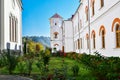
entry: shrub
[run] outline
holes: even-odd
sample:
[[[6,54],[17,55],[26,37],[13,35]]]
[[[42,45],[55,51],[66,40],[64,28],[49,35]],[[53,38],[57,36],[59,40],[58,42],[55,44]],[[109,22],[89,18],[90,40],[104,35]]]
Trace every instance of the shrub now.
[[[17,65],[18,61],[18,57],[15,55],[14,54],[16,53],[13,52],[12,54],[10,50],[6,51],[8,52],[4,52],[5,56],[4,57],[5,65],[9,72],[9,74],[12,74],[12,72],[15,68]]]
[[[27,69],[28,75],[30,75],[32,70],[33,60],[34,59],[28,59],[26,62]]]
[[[19,62],[17,66],[18,71],[19,69],[20,74],[25,74],[26,72],[26,63],[24,62]]]
[[[85,64],[86,67],[91,70],[92,74],[98,78],[100,80],[117,80],[120,74],[120,66],[119,68],[120,62],[120,58],[118,57],[106,57],[101,55],[97,52],[95,52],[95,55],[91,55],[83,54],[82,55],[80,59],[80,61],[84,64]]]

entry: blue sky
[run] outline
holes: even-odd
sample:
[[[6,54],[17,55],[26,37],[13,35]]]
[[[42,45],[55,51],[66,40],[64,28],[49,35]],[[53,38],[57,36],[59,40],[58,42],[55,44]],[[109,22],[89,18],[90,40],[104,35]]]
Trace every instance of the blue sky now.
[[[23,36],[50,36],[49,32],[50,32],[49,18],[55,14],[56,13],[57,13],[63,17],[65,19],[66,19],[70,18],[72,14],[74,14],[79,5],[79,0],[22,0],[23,4],[23,8],[22,21],[23,27],[22,25],[22,29],[23,33],[22,31]]]

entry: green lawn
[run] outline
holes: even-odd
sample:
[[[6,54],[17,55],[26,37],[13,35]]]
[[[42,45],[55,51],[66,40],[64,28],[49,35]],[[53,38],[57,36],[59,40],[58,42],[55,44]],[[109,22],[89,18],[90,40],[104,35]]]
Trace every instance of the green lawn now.
[[[82,64],[74,60],[67,58],[55,57],[53,57],[50,59],[49,68],[51,71],[52,74],[52,70],[55,68],[62,68],[62,61],[64,58],[64,64],[66,64],[67,68],[67,72],[69,76],[73,76],[73,74],[71,68],[74,64],[77,64],[79,67],[80,68],[78,78],[77,76],[77,80],[95,80],[95,78],[91,75],[89,70],[87,70],[85,66]]]

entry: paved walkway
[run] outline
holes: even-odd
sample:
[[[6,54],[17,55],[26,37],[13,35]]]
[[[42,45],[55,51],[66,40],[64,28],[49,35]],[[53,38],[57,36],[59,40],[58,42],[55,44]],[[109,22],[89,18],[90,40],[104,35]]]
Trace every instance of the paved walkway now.
[[[29,78],[28,78],[15,75],[0,75],[0,80],[34,80]]]

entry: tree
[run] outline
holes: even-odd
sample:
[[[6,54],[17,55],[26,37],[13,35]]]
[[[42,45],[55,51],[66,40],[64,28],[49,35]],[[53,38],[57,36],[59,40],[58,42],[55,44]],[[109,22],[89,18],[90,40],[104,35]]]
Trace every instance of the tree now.
[[[44,50],[44,46],[40,43],[36,43],[36,52],[41,52],[39,51]]]

